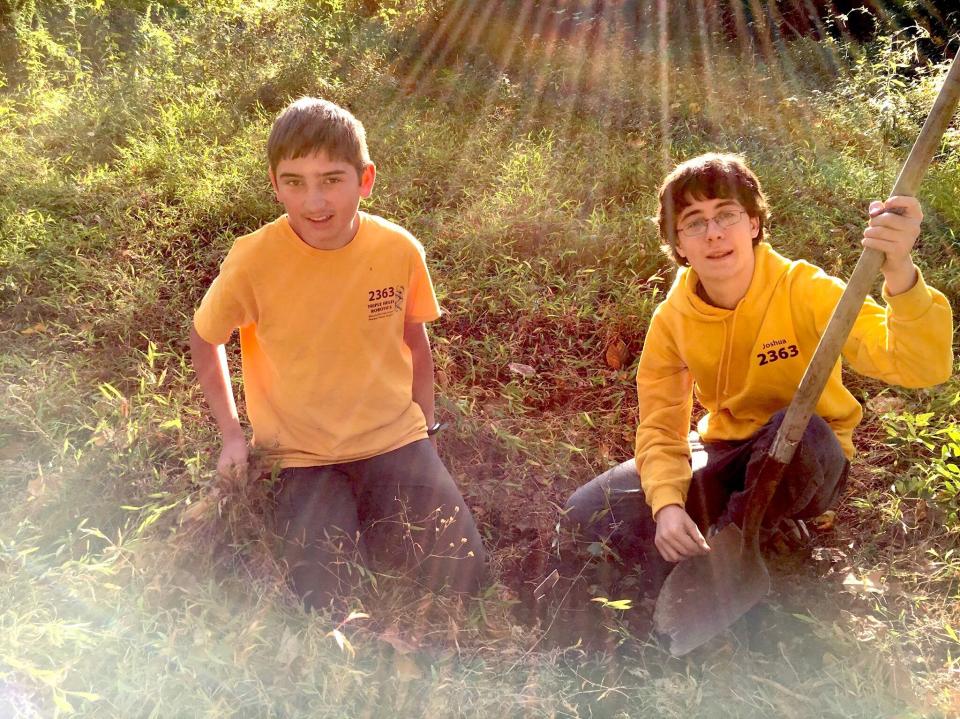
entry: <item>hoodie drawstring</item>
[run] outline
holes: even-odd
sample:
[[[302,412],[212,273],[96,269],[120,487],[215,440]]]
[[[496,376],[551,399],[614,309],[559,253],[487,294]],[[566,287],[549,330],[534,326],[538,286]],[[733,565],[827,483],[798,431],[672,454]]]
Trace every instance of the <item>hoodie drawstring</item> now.
[[[732,319],[729,334],[726,320],[723,321],[724,335],[720,361],[717,368],[716,385],[717,405],[718,411],[723,401],[727,396],[729,389],[730,367],[733,347],[736,334],[736,327],[739,305],[731,313]]]

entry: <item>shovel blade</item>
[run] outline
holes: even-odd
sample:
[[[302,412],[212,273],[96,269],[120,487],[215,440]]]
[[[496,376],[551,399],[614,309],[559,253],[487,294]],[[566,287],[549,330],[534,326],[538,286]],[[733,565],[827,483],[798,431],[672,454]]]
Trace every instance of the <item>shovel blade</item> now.
[[[742,536],[739,528],[731,523],[708,542],[712,550],[707,554],[687,559],[678,564],[667,578],[659,594],[654,613],[655,630],[670,637],[670,652],[675,656],[681,656],[706,642],[728,627],[764,597],[770,590],[769,574],[761,556],[749,550],[742,552]]]

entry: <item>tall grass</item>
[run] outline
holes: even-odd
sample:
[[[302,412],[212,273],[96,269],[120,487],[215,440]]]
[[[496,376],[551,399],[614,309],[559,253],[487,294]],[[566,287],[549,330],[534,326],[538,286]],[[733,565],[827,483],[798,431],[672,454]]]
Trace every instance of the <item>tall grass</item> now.
[[[958,557],[954,474],[957,382],[923,393],[883,392],[898,408],[869,409],[853,497],[821,540],[829,568],[822,580],[800,570],[800,591],[785,579],[771,610],[688,662],[669,659],[647,636],[644,609],[599,608],[556,638],[568,616],[531,601],[530,592],[551,564],[557,508],[578,484],[629,455],[635,418],[632,372],[650,316],[672,279],[653,224],[656,185],[668,164],[708,149],[732,149],[746,154],[773,200],[772,241],[787,255],[808,258],[841,275],[850,272],[869,199],[886,194],[945,68],[916,64],[905,36],[866,46],[796,41],[775,58],[728,47],[719,32],[673,34],[663,56],[655,34],[630,37],[611,31],[602,44],[574,23],[567,35],[527,34],[482,4],[460,3],[460,17],[425,2],[323,2],[111,3],[64,1],[22,5],[5,18],[0,113],[0,485],[0,714],[118,716],[366,716],[385,711],[399,715],[528,716],[874,716],[956,703]],[[456,421],[441,440],[442,453],[477,516],[492,555],[493,587],[466,607],[369,578],[363,618],[305,615],[286,593],[258,532],[257,495],[221,496],[212,491],[216,436],[185,359],[189,317],[233,239],[279,214],[268,190],[263,149],[272,116],[301,93],[322,95],[350,107],[366,124],[379,180],[368,209],[399,221],[425,242],[445,315],[433,328],[441,414]],[[957,302],[957,136],[950,133],[924,187],[925,233],[917,258],[928,280]],[[843,572],[889,574],[883,590],[836,598]],[[622,367],[608,365],[605,349],[616,341],[627,348]],[[878,393],[876,384],[850,378],[863,398]],[[547,27],[541,6],[530,14],[528,28]],[[865,524],[875,536],[847,544]]]

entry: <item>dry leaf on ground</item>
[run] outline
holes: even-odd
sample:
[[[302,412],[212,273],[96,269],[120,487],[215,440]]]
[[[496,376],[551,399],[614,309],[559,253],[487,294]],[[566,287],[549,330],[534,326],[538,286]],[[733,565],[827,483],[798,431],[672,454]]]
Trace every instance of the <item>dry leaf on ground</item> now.
[[[512,373],[519,374],[525,377],[531,377],[536,374],[536,370],[532,366],[525,364],[512,362],[508,364],[508,368]]]
[[[628,348],[625,342],[619,336],[615,336],[608,344],[605,351],[605,357],[607,365],[613,369],[620,370],[626,365],[628,357]]]
[[[882,594],[887,591],[883,577],[878,571],[873,571],[863,574],[860,578],[850,571],[843,580],[843,586],[848,590],[857,593],[871,593]]]

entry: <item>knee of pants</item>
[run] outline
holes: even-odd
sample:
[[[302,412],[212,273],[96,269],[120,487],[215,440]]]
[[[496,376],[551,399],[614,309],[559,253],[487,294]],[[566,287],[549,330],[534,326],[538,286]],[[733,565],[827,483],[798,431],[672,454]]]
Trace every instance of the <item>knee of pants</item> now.
[[[799,455],[803,455],[805,463],[814,460],[822,469],[825,477],[833,478],[847,460],[839,441],[827,422],[818,415],[812,415],[797,447],[794,461],[799,461]],[[764,431],[766,435],[764,443],[758,448],[765,452],[782,423],[787,410],[783,409],[774,414],[767,423]]]
[[[839,471],[830,473],[806,506],[799,511],[797,516],[801,518],[813,518],[822,514],[835,504],[846,485],[850,467],[850,462],[844,459]]]
[[[849,464],[835,435],[826,422],[821,417],[812,417],[790,468],[795,468],[797,486],[793,488],[791,505],[788,511],[792,516],[808,517],[820,515],[833,504],[845,484]]]
[[[604,505],[595,501],[583,487],[573,493],[566,503],[560,518],[559,524],[561,528],[570,531],[575,531],[581,534],[595,534],[596,517],[605,509]]]
[[[563,508],[560,519],[561,524],[574,526],[585,523],[586,514],[583,509],[583,504],[578,499],[579,490],[573,493],[568,499]]]
[[[471,592],[476,591],[486,582],[487,574],[486,556],[482,546],[478,545],[468,552],[468,556],[459,558],[454,568],[454,576],[450,584],[452,590],[460,592]]]
[[[826,467],[839,466],[848,460],[835,434],[826,421],[818,415],[813,415],[807,427],[802,441],[815,448],[816,454],[822,465]]]

